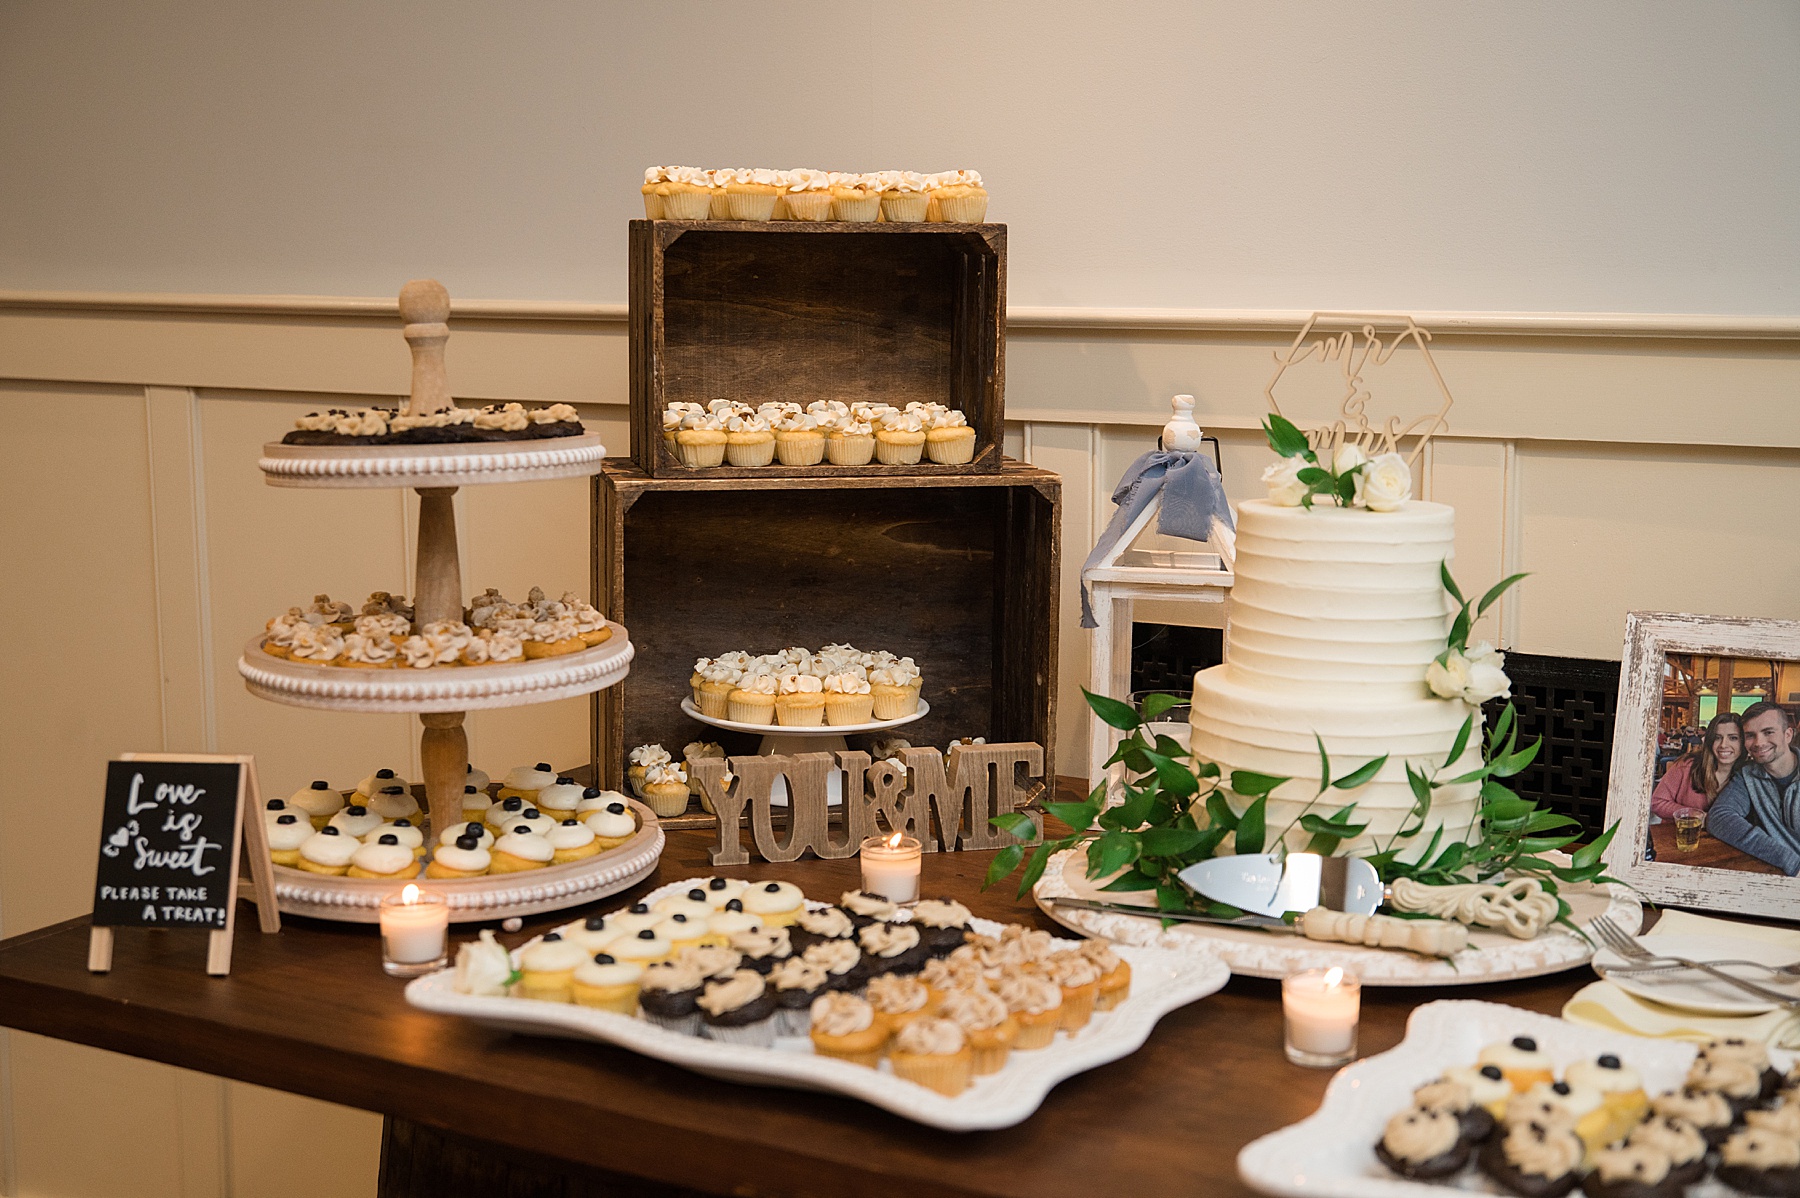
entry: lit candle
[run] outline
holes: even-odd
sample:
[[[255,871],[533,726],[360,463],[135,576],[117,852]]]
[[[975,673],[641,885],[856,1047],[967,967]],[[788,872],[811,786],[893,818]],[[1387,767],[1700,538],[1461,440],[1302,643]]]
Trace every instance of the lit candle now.
[[[393,976],[412,977],[434,971],[445,963],[447,952],[448,905],[444,897],[409,883],[399,893],[385,897],[380,904],[379,919],[385,971]]]
[[[921,843],[916,839],[897,832],[888,837],[869,837],[862,842],[859,853],[863,892],[880,895],[894,903],[909,903],[918,900],[921,865]]]
[[[1290,1062],[1313,1067],[1337,1067],[1355,1058],[1360,1007],[1360,979],[1336,966],[1326,970],[1308,970],[1284,977],[1282,990],[1285,1030],[1285,1049]]]

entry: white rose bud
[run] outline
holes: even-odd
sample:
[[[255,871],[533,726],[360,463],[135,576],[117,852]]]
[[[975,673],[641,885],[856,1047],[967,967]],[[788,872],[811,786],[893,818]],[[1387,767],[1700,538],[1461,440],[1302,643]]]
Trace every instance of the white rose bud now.
[[[1454,650],[1449,650],[1441,660],[1434,660],[1427,668],[1426,681],[1433,694],[1446,699],[1457,699],[1462,697],[1470,678],[1470,667],[1466,657]]]
[[[508,950],[496,941],[491,930],[483,929],[478,941],[464,943],[459,948],[455,968],[454,988],[459,992],[479,996],[506,996],[514,971]]]
[[[1387,453],[1371,459],[1355,477],[1353,503],[1375,512],[1391,512],[1399,509],[1411,496],[1412,483],[1410,471],[1404,459],[1398,453]]]
[[[1492,698],[1510,698],[1510,678],[1504,671],[1504,656],[1487,642],[1480,642],[1466,650],[1467,679],[1462,692],[1463,700],[1476,707]]]
[[[1298,480],[1298,472],[1307,465],[1304,459],[1296,456],[1282,459],[1266,468],[1262,474],[1261,480],[1267,488],[1270,501],[1280,506],[1289,507],[1299,506],[1309,488]]]
[[[1332,473],[1341,476],[1349,473],[1369,460],[1365,452],[1356,443],[1346,442],[1337,448],[1332,459]]]

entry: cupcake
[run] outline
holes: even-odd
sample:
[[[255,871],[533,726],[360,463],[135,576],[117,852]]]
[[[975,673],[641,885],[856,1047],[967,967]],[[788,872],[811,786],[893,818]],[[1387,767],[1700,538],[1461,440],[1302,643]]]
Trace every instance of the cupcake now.
[[[887,974],[871,978],[867,988],[867,1000],[893,1029],[897,1030],[916,1019],[936,1014],[937,1003],[924,983],[915,976],[895,974]]]
[[[935,213],[935,219],[952,223],[982,223],[985,219],[989,197],[978,172],[970,170],[957,170],[928,177],[926,181],[929,206]]]
[[[552,931],[520,951],[518,993],[523,997],[555,1002],[570,1002],[573,974],[590,957],[580,946],[563,939],[558,933]]]
[[[776,171],[758,168],[735,171],[732,181],[725,186],[727,209],[732,221],[767,221],[772,218],[776,201],[781,191]]]
[[[1444,1078],[1462,1085],[1468,1090],[1474,1102],[1497,1121],[1503,1114],[1507,1104],[1514,1092],[1497,1065],[1464,1065],[1445,1070]]]
[[[1744,1112],[1743,1121],[1747,1126],[1776,1133],[1800,1141],[1800,1106],[1792,1103],[1783,1103],[1771,1109],[1754,1109]]]
[[[673,945],[665,938],[659,936],[654,927],[646,927],[623,935],[608,945],[608,951],[619,960],[632,962],[646,966],[667,961],[673,955]]]
[[[465,822],[484,822],[487,812],[493,805],[493,801],[481,788],[469,783],[464,788],[462,799],[462,817]]]
[[[895,662],[878,666],[870,670],[868,678],[871,690],[873,714],[877,720],[892,720],[906,717],[916,713],[922,685],[922,675],[910,658],[902,658]]]
[[[1477,1064],[1496,1064],[1515,1091],[1522,1093],[1536,1085],[1553,1081],[1554,1073],[1550,1059],[1540,1051],[1535,1038],[1520,1036],[1509,1040],[1488,1045],[1478,1053]]]
[[[667,916],[650,930],[670,943],[671,957],[682,951],[708,943],[709,927],[707,919],[703,916],[695,916],[683,913],[676,913]]]
[[[923,222],[926,218],[929,199],[924,177],[914,172],[889,171],[880,173],[882,217],[889,223],[910,223]]]
[[[471,821],[465,824],[450,826],[439,838],[439,845],[453,845],[457,840],[467,837],[475,839],[479,847],[489,849],[496,837],[494,831],[484,823]]]
[[[424,835],[413,819],[402,818],[393,822],[381,825],[363,837],[364,844],[379,843],[382,836],[394,836],[397,842],[408,849],[417,858],[425,856]]]
[[[1590,1060],[1575,1061],[1566,1068],[1564,1080],[1572,1086],[1590,1089],[1602,1095],[1603,1105],[1610,1114],[1610,1125],[1600,1137],[1601,1144],[1609,1144],[1624,1137],[1649,1111],[1649,1101],[1636,1070],[1622,1064],[1618,1056],[1609,1053]]]
[[[605,916],[591,916],[584,920],[569,924],[557,929],[562,936],[591,953],[601,953],[614,941],[626,934],[622,929],[612,926]]]
[[[502,821],[501,834],[512,833],[521,833],[545,835],[557,824],[538,809],[528,806],[515,815],[506,816]]]
[[[555,822],[560,823],[566,820],[576,818],[576,813],[583,795],[583,789],[566,776],[559,776],[556,783],[539,791],[534,804]]]
[[[366,803],[368,811],[385,821],[417,817],[420,813],[420,806],[409,790],[402,786],[395,785],[383,788]]]
[[[607,809],[611,804],[618,803],[623,810],[626,805],[626,796],[621,792],[593,787],[588,787],[583,789],[581,798],[576,807],[576,818],[584,820],[594,812]]]
[[[1800,1142],[1767,1130],[1747,1128],[1731,1135],[1721,1147],[1715,1177],[1734,1189],[1748,1194],[1787,1198],[1800,1193]]]
[[[1019,1032],[1018,1024],[1011,1016],[1008,1004],[996,994],[984,989],[951,991],[938,1003],[936,1015],[957,1022],[966,1035],[973,1055],[973,1069],[976,1076],[997,1072],[1004,1066]]]
[[[916,465],[921,459],[927,438],[922,419],[916,413],[899,412],[886,415],[876,429],[876,459],[886,465]]]
[[[545,834],[544,838],[552,847],[552,864],[563,864],[595,856],[602,851],[595,833],[587,826],[572,818],[563,821]]]
[[[787,415],[774,430],[776,456],[783,466],[800,467],[817,465],[824,459],[826,448],[826,433],[820,427],[816,418],[809,414],[802,412]]]
[[[720,877],[707,878],[703,887],[709,906],[716,910],[724,910],[727,904],[734,900],[741,900],[741,896],[748,887],[748,883],[740,880]]]
[[[845,726],[867,724],[873,719],[873,701],[868,680],[846,672],[829,674],[820,680],[824,703],[824,718],[826,725]]]
[[[644,968],[636,964],[618,961],[609,954],[602,952],[595,954],[573,971],[570,984],[570,998],[577,1005],[606,1010],[628,1016],[636,1013]]]
[[[501,799],[490,806],[484,818],[486,825],[497,834],[505,831],[508,825],[518,820],[528,811],[533,811],[537,809],[526,800],[515,795]]]
[[[794,221],[823,222],[832,219],[833,201],[830,176],[827,172],[805,169],[796,169],[783,172],[786,218]]]
[[[976,439],[974,429],[968,426],[965,415],[959,411],[950,411],[935,418],[926,428],[925,453],[931,462],[948,465],[968,464],[973,461]]]
[[[1698,1058],[1706,1061],[1733,1060],[1742,1062],[1756,1069],[1761,1080],[1761,1093],[1764,1098],[1773,1096],[1783,1083],[1783,1076],[1771,1067],[1765,1043],[1738,1037],[1713,1038],[1698,1049]]]
[[[807,1035],[810,1028],[810,1010],[813,1002],[829,990],[829,976],[823,968],[796,957],[791,957],[772,968],[767,976],[776,1004],[776,1034],[783,1036]]]
[[[1739,1114],[1762,1101],[1763,1087],[1762,1071],[1754,1061],[1740,1057],[1715,1057],[1697,1057],[1690,1069],[1685,1084],[1687,1088],[1720,1094],[1730,1103],[1735,1113]]]
[[[859,928],[875,922],[892,920],[897,916],[899,908],[894,903],[882,896],[857,890],[842,893],[838,905],[848,913]]]
[[[274,822],[266,828],[266,837],[270,852],[271,861],[275,864],[293,867],[298,865],[300,846],[317,832],[308,820],[298,813],[286,812],[277,816]]]
[[[1111,1010],[1127,998],[1130,990],[1131,972],[1130,965],[1117,955],[1106,942],[1097,940],[1082,941],[1076,951],[1094,963],[1101,973],[1095,1011]]]
[[[1072,1033],[1087,1025],[1097,1000],[1099,971],[1092,961],[1075,952],[1062,952],[1054,955],[1044,962],[1044,973],[1062,988],[1063,999],[1061,1028]]]
[[[688,964],[699,970],[705,979],[720,979],[728,977],[741,967],[741,954],[727,947],[715,944],[703,944],[675,950],[671,958],[675,962]]]
[[[439,844],[426,868],[424,876],[434,879],[451,879],[484,876],[491,866],[491,854],[475,836],[463,836],[450,845]]]
[[[1620,1144],[1595,1152],[1589,1160],[1590,1170],[1582,1180],[1581,1189],[1590,1198],[1681,1198],[1685,1191],[1685,1184],[1675,1179],[1673,1162],[1660,1150],[1647,1144]]]
[[[794,955],[785,927],[734,932],[728,936],[726,946],[742,956],[741,966],[766,975],[776,966]]]
[[[695,886],[683,892],[667,895],[653,904],[651,909],[665,917],[675,914],[682,914],[696,918],[706,918],[712,914],[713,909],[706,899],[706,891],[701,886]]]
[[[667,182],[667,167],[652,167],[646,169],[643,184],[640,190],[645,209],[646,218],[653,220],[664,219],[665,206],[663,197],[659,192],[659,187]]]
[[[923,946],[928,954],[935,957],[946,956],[964,943],[970,933],[970,921],[973,915],[965,905],[948,898],[919,900],[913,911],[911,925],[918,929]]]
[[[854,936],[857,927],[848,914],[840,908],[828,906],[799,912],[790,930],[790,939],[796,950],[802,952],[813,944],[825,940],[848,939]]]
[[[809,1011],[809,1034],[816,1054],[871,1068],[877,1067],[890,1033],[887,1023],[880,1018],[869,1003],[852,995],[841,993],[826,993],[815,999]]]
[[[642,789],[648,769],[653,766],[672,763],[672,758],[668,751],[660,744],[644,744],[629,750],[626,777],[627,784],[638,797],[642,798]]]
[[[729,718],[729,700],[742,677],[742,670],[718,663],[713,663],[703,672],[704,676],[695,693],[695,704],[701,713],[715,719]]]
[[[727,450],[728,437],[723,421],[711,415],[697,418],[691,427],[684,426],[676,432],[676,445],[680,462],[690,468],[710,468],[719,466],[724,462]]]
[[[763,974],[751,969],[739,969],[727,979],[706,982],[697,1003],[703,1015],[702,1032],[706,1038],[722,1042],[768,1048],[773,1046],[776,1033],[775,1017],[777,1006],[774,992],[767,983]]]
[[[659,818],[670,818],[681,815],[687,808],[690,796],[686,771],[683,767],[672,762],[648,767],[640,796]]]
[[[330,818],[328,826],[335,828],[344,835],[359,840],[386,821],[361,804],[352,804],[344,808]]]
[[[709,917],[709,926],[714,936],[728,944],[732,937],[745,932],[762,931],[764,926],[760,917],[744,912],[741,900],[733,898]]]
[[[845,419],[836,424],[826,435],[826,455],[831,464],[838,466],[860,466],[869,464],[876,452],[877,442],[873,424],[867,420]]]
[[[1631,1145],[1646,1145],[1659,1151],[1671,1161],[1671,1175],[1679,1186],[1691,1184],[1706,1176],[1708,1144],[1695,1126],[1679,1119],[1653,1115],[1633,1129],[1625,1142]]]
[[[406,779],[391,768],[381,768],[365,778],[356,786],[348,800],[351,804],[367,805],[371,798],[385,788],[392,786],[406,788],[409,784]]]
[[[742,897],[745,911],[760,917],[767,928],[780,928],[794,923],[805,908],[805,897],[798,887],[786,882],[769,882],[753,885]]]
[[[1014,970],[1001,975],[994,992],[1006,1005],[1018,1027],[1018,1034],[1013,1046],[1020,1050],[1033,1050],[1050,1046],[1061,1023],[1062,990],[1059,985],[1040,975]],[[937,987],[947,994],[956,992],[956,986]],[[960,979],[940,976],[938,982],[954,982]]]
[[[558,776],[547,763],[540,762],[530,766],[519,766],[509,770],[496,796],[500,800],[516,797],[534,804],[537,792],[545,787],[555,784]]]
[[[861,949],[848,939],[816,942],[802,954],[802,959],[827,971],[831,990],[852,991],[861,988],[869,976]]]
[[[974,1055],[963,1030],[955,1021],[939,1018],[927,1018],[912,1021],[895,1036],[889,1052],[889,1062],[896,1075],[950,1097],[958,1096],[972,1083]]]
[[[1710,1146],[1719,1146],[1729,1136],[1736,1119],[1736,1112],[1724,1096],[1716,1092],[1685,1089],[1659,1095],[1650,1101],[1653,1117],[1679,1120],[1694,1127]]]
[[[880,213],[880,193],[865,184],[864,177],[859,175],[838,175],[833,177],[830,192],[832,200],[831,219],[838,221],[863,223],[875,221]]]
[[[725,454],[728,464],[735,467],[759,467],[769,465],[774,457],[776,442],[775,434],[761,416],[752,414],[732,416],[726,422],[726,443]]]
[[[652,928],[667,918],[665,913],[655,911],[647,904],[640,901],[621,911],[616,912],[608,917],[610,924],[627,933],[634,934],[648,928]]]
[[[917,974],[929,957],[921,942],[919,929],[907,923],[876,923],[860,929],[857,934],[857,942],[864,955],[864,965],[871,976],[894,973],[901,974]]]
[[[402,880],[416,877],[420,869],[418,860],[410,848],[399,843],[398,837],[390,833],[381,835],[377,843],[364,843],[353,852],[346,874],[352,877]]]
[[[1414,1107],[1423,1110],[1444,1112],[1455,1116],[1461,1124],[1463,1141],[1469,1145],[1485,1141],[1497,1125],[1496,1116],[1477,1100],[1471,1088],[1465,1083],[1444,1076],[1415,1089],[1412,1096]]]
[[[784,726],[805,727],[818,727],[825,723],[826,702],[820,679],[814,675],[789,672],[778,676],[775,709],[777,723]]]
[[[1522,1123],[1510,1127],[1504,1134],[1491,1139],[1482,1148],[1478,1158],[1483,1172],[1508,1191],[1526,1198],[1560,1198],[1576,1188],[1585,1147],[1570,1127],[1560,1124]],[[1455,1132],[1456,1120],[1447,1114],[1433,1116]]]
[[[330,788],[325,780],[315,780],[307,787],[297,791],[287,799],[289,806],[304,814],[316,829],[321,829],[328,823],[330,818],[345,806],[345,800],[341,793]]]
[[[979,966],[965,960],[961,961],[944,958],[930,959],[917,976],[926,985],[933,1002],[940,1001],[949,992],[959,989],[997,988],[1008,976],[1026,975],[1026,971],[1019,969],[1007,970],[990,980]],[[1061,987],[1032,972],[1029,976],[1039,978],[1056,990],[1055,1006],[1058,1027],[1061,1019]]]
[[[683,750],[683,760],[689,780],[690,795],[700,799],[703,807],[711,814],[710,802],[704,792],[704,788],[694,775],[694,765],[697,761],[712,759],[724,760],[726,755],[722,747],[715,742],[707,742],[695,741],[685,746]]]
[[[490,872],[495,874],[530,871],[547,867],[554,858],[554,849],[543,834],[510,831],[497,838],[491,851]]]
[[[1427,1181],[1449,1177],[1465,1167],[1470,1157],[1470,1147],[1462,1137],[1462,1128],[1455,1116],[1447,1112],[1414,1107],[1390,1117],[1374,1149],[1376,1156],[1393,1172],[1410,1180]]]
[[[583,817],[583,822],[596,834],[596,843],[604,850],[618,847],[636,834],[637,826],[623,800],[610,803],[603,809],[590,812]]]
[[[743,675],[728,697],[728,718],[734,722],[757,725],[766,725],[775,723],[777,680],[772,674]]]
[[[697,1005],[705,980],[699,970],[690,965],[674,962],[645,966],[641,977],[638,1003],[645,1020],[669,1030],[689,1035],[699,1035],[702,1017]]]
[[[660,219],[704,221],[709,218],[713,193],[712,178],[707,171],[689,167],[669,167],[661,169],[665,178],[654,187],[654,193],[660,201]]]

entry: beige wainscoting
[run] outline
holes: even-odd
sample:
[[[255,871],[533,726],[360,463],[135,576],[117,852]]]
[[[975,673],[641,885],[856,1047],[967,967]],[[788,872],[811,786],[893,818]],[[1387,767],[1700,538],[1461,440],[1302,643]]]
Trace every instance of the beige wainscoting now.
[[[344,786],[381,765],[417,772],[416,728],[409,719],[300,712],[251,700],[235,677],[236,655],[268,616],[321,590],[358,600],[371,589],[407,590],[416,501],[402,493],[274,491],[254,468],[258,447],[317,405],[391,400],[407,388],[408,361],[388,300],[0,295],[0,426],[7,429],[0,546],[17,609],[42,613],[42,632],[15,637],[3,659],[7,714],[1,725],[0,934],[13,935],[88,910],[104,761],[123,749],[252,751],[273,794],[322,776]],[[1766,616],[1799,616],[1800,362],[1794,322],[1785,319],[1454,314],[1437,322],[1436,358],[1458,397],[1451,432],[1428,452],[1420,490],[1459,509],[1457,574],[1472,589],[1520,568],[1534,575],[1488,622],[1487,634],[1520,651],[1608,657],[1618,654],[1625,610],[1655,607]],[[16,1033],[0,1039],[0,1193],[65,1198],[372,1193],[380,1124],[375,1116]],[[1082,703],[1088,644],[1075,619],[1078,565],[1110,511],[1109,490],[1127,463],[1154,442],[1170,393],[1194,392],[1201,422],[1220,435],[1229,494],[1250,498],[1267,455],[1256,430],[1272,352],[1292,334],[1287,314],[1019,311],[1010,330],[1008,451],[1065,477],[1061,774],[1085,774]],[[459,305],[449,355],[453,391],[466,400],[570,401],[622,451],[626,445],[624,313],[614,305]],[[586,589],[588,491],[575,481],[464,490],[457,499],[467,587]],[[587,704],[581,701],[470,716],[472,755],[491,772],[525,760],[581,761],[587,750]],[[94,1126],[133,1137],[131,1153],[92,1153]],[[35,835],[32,815],[50,809],[56,824]]]

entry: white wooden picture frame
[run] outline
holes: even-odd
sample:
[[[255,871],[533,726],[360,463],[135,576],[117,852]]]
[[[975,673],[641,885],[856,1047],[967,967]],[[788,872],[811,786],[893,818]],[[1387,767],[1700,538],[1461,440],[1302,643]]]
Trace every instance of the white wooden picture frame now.
[[[1689,865],[1676,860],[1644,860],[1649,836],[1654,767],[1663,699],[1665,659],[1668,653],[1800,661],[1800,621],[1653,612],[1628,612],[1605,820],[1620,824],[1606,855],[1609,873],[1637,890],[1644,898],[1667,905],[1800,920],[1800,878]]]

